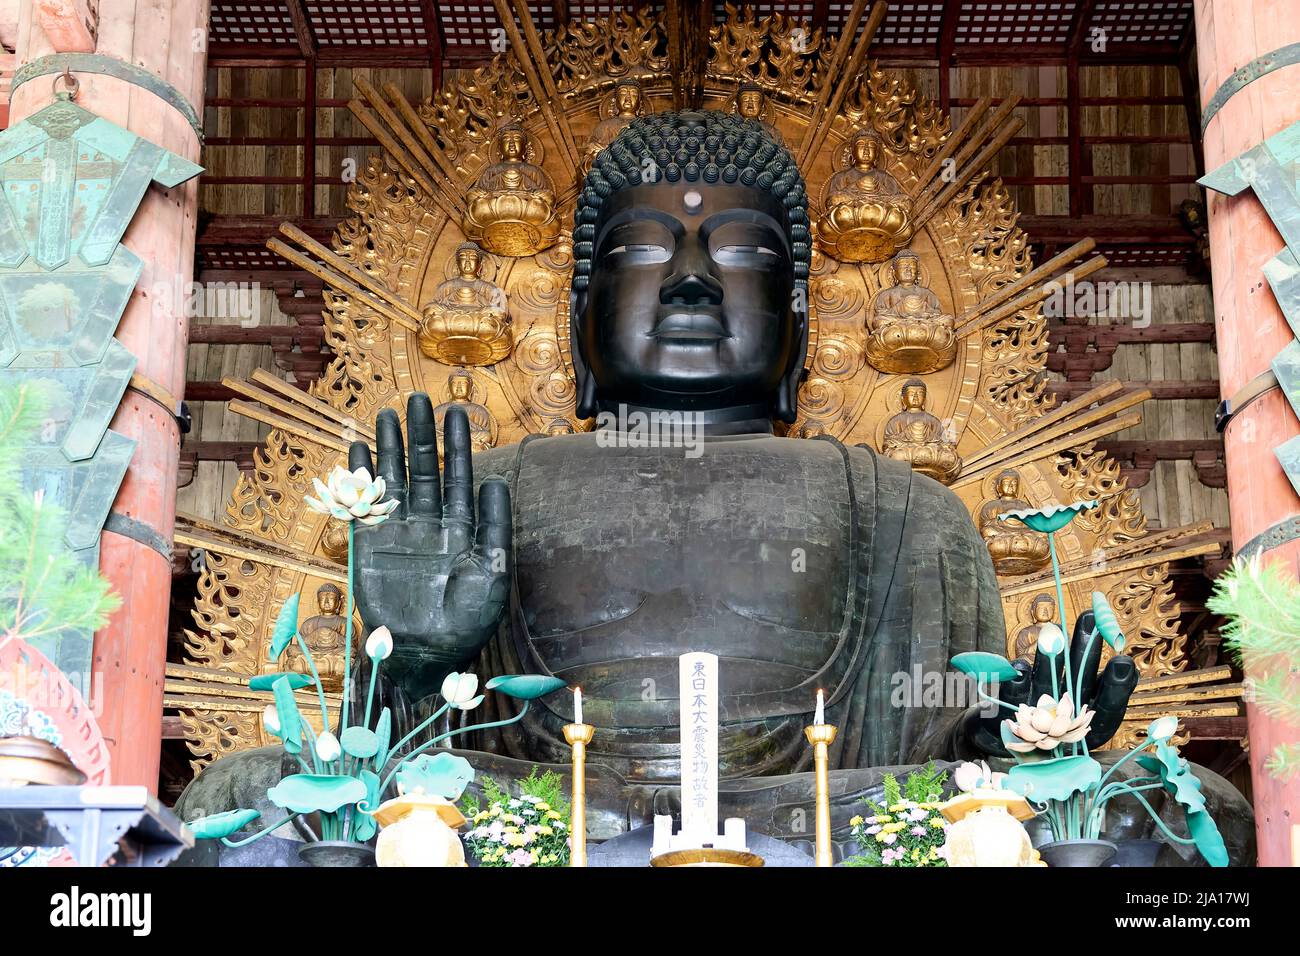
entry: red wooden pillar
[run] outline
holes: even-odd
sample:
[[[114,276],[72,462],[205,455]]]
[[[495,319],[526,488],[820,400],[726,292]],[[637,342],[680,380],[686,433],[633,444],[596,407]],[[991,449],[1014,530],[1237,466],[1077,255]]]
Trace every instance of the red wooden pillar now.
[[[1254,194],[1248,190],[1234,198],[1208,191],[1214,305],[1222,397],[1228,398],[1263,371],[1293,336],[1264,277],[1263,266],[1283,248],[1283,240]],[[1272,450],[1300,432],[1300,426],[1281,391],[1276,388],[1242,409],[1230,422],[1225,433],[1227,481],[1234,547],[1239,550],[1264,531],[1300,513],[1300,502]],[[1196,23],[1200,97],[1203,108],[1236,70],[1287,45],[1300,42],[1300,5],[1291,0],[1196,0]],[[1275,70],[1236,91],[1210,119],[1204,134],[1205,169],[1214,170],[1300,119],[1300,64]],[[1268,775],[1263,762],[1279,743],[1293,740],[1296,732],[1248,705],[1249,736],[1260,865],[1286,866],[1292,861],[1292,828],[1300,822],[1300,780],[1285,784]],[[1285,561],[1294,570],[1300,570],[1300,541],[1293,540],[1264,554],[1266,559]]]
[[[136,452],[112,510],[136,522],[134,538],[105,531],[101,543],[101,568],[123,599],[123,607],[95,638],[92,688],[104,688],[95,706],[102,731],[112,750],[113,782],[157,787],[160,756],[163,682],[171,583],[171,561],[146,541],[171,543],[174,522],[179,441],[178,425],[171,412],[184,392],[188,324],[183,305],[192,279],[198,188],[194,180],[170,191],[150,187],[122,241],[145,263],[141,278],[116,334],[138,359],[135,377],[110,427],[137,442]],[[201,115],[206,63],[209,0],[99,0],[96,52],[149,70],[180,92]],[[191,161],[199,162],[199,139],[182,114],[159,97],[124,80],[73,69],[80,86],[77,104]],[[18,65],[60,51],[40,21],[60,4],[22,4],[17,37]],[[11,105],[11,122],[18,122],[51,102],[51,78],[42,76],[15,90]]]

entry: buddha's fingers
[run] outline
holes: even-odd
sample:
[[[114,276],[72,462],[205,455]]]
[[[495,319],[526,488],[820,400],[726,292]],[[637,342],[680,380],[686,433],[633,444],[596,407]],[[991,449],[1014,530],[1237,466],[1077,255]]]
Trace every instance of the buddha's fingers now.
[[[1093,611],[1084,611],[1077,619],[1070,650],[1071,673],[1079,691],[1078,695],[1071,691],[1071,697],[1077,709],[1092,699],[1097,687],[1097,676],[1102,652],[1105,642],[1095,630],[1095,617]]]
[[[1058,700],[1068,690],[1065,686],[1065,654],[1069,651],[1063,648],[1060,653],[1050,655],[1043,652],[1040,648],[1036,654],[1033,666],[1033,677],[1030,703],[1034,704],[1045,695]]]
[[[436,518],[440,518],[442,511],[442,497],[439,480],[437,440],[433,409],[429,397],[424,393],[414,393],[409,398],[407,408],[407,420],[409,471],[409,487],[408,508],[410,515]]]
[[[1108,742],[1118,729],[1127,709],[1129,699],[1138,681],[1139,673],[1132,659],[1124,655],[1119,655],[1112,658],[1101,675],[1096,696],[1092,706],[1096,712],[1085,740],[1089,748],[1099,747]]]
[[[349,470],[354,472],[363,468],[373,476],[375,471],[370,449],[365,441],[353,441],[349,447],[348,466]]]
[[[505,479],[491,475],[483,481],[478,493],[478,518],[475,542],[476,554],[488,560],[492,573],[501,575],[508,574],[512,541],[512,518],[509,486]]]
[[[449,535],[449,546],[454,550],[467,548],[471,540],[474,521],[473,502],[473,482],[470,433],[467,415],[463,409],[454,406],[445,413],[444,424],[443,524]]]
[[[397,411],[386,407],[378,415],[376,421],[376,440],[378,452],[378,473],[385,481],[387,495],[400,503],[392,513],[389,520],[406,518],[407,474],[405,450]]]

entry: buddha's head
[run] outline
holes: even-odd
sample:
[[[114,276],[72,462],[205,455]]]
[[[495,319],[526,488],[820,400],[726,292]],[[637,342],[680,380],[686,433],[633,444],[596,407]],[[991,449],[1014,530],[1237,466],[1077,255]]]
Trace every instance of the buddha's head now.
[[[855,135],[851,143],[851,156],[854,167],[864,170],[876,169],[879,156],[880,142],[876,136],[866,131],[862,131]]]
[[[616,85],[614,97],[616,107],[620,116],[625,117],[631,117],[636,115],[640,108],[642,97],[642,90],[639,82],[634,79],[625,78]]]
[[[338,614],[342,603],[342,593],[336,585],[327,582],[319,588],[317,594],[317,603],[321,616],[334,616]]]
[[[913,253],[909,251],[902,251],[894,258],[894,269],[897,285],[912,285],[916,283],[919,275],[919,258]]]
[[[470,401],[472,390],[472,375],[464,369],[457,369],[448,378],[448,392],[452,401],[463,403]]]
[[[624,403],[642,408],[699,412],[705,423],[775,418],[792,423],[808,337],[807,290],[810,246],[805,185],[791,154],[772,139],[761,122],[719,112],[667,112],[633,120],[599,156],[585,181],[575,216],[571,336],[580,417],[589,417]]]
[[[927,392],[926,386],[920,378],[910,378],[904,384],[901,391],[901,399],[904,410],[909,411],[919,411],[923,410],[926,402]]]
[[[761,87],[752,83],[744,83],[739,88],[736,100],[737,113],[744,118],[757,119],[761,117],[765,104],[765,94]]]
[[[1035,624],[1045,624],[1052,621],[1056,615],[1055,600],[1050,596],[1043,593],[1035,597],[1031,605],[1031,617]]]
[[[1019,498],[1020,478],[1018,473],[1010,468],[1001,472],[996,479],[995,489],[1000,498]]]
[[[474,242],[466,242],[458,246],[456,252],[456,262],[457,270],[461,278],[469,280],[477,277],[482,262],[482,251]]]
[[[575,429],[568,420],[561,418],[557,418],[550,421],[546,427],[546,434],[550,437],[573,434]]]
[[[526,155],[528,143],[527,135],[521,126],[513,123],[502,128],[498,134],[498,147],[502,159],[508,162],[523,162]]]

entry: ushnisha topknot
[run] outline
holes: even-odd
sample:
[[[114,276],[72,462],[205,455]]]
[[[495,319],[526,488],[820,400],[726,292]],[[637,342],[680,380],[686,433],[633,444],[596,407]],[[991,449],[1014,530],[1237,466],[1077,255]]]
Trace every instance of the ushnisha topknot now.
[[[596,227],[604,201],[619,190],[649,181],[693,182],[741,184],[767,191],[783,203],[793,252],[795,285],[806,290],[810,267],[811,249],[805,183],[793,157],[786,147],[773,141],[762,121],[716,111],[662,112],[634,119],[598,157],[586,178],[575,210],[573,288],[579,292],[588,288]]]

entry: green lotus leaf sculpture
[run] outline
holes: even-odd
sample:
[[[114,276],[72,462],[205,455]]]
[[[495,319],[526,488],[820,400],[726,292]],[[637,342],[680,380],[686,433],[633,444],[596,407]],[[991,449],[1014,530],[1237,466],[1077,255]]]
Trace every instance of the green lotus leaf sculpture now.
[[[286,648],[294,639],[297,632],[297,622],[299,610],[300,594],[295,592],[285,603],[277,616],[271,639],[269,651],[269,660],[277,661]]]
[[[566,686],[565,682],[558,678],[541,675],[502,675],[491,679],[485,684],[485,689],[499,691],[511,697],[522,700],[535,700]]]
[[[276,715],[280,724],[276,734],[283,742],[286,750],[293,755],[302,751],[302,719],[295,700],[292,684],[286,675],[274,681],[271,688],[275,698]]]
[[[358,811],[353,818],[353,837],[360,842],[368,841],[376,833],[377,825],[372,814],[379,805],[381,796],[381,780],[377,774],[369,770],[361,770],[360,777],[366,788],[366,794],[363,801],[358,804]]]
[[[427,795],[441,797],[450,801],[458,800],[474,777],[474,771],[468,760],[459,756],[444,752],[435,755],[424,754],[403,763],[396,773],[396,779],[400,792],[408,794],[421,792]]]
[[[1018,764],[1009,771],[1006,782],[1007,788],[1019,793],[1032,803],[1042,804],[1052,800],[1062,801],[1077,793],[1086,791],[1096,786],[1101,778],[1101,766],[1096,760],[1086,755],[1079,754],[1040,761]]]
[[[379,742],[376,734],[367,728],[359,726],[352,726],[343,730],[339,738],[343,751],[351,756],[361,759],[367,759],[377,754]]]
[[[276,805],[296,813],[326,812],[332,813],[347,805],[356,803],[367,797],[367,786],[359,779],[347,776],[307,774],[296,774],[282,778],[278,784],[267,791],[268,798]]]
[[[260,811],[253,809],[235,809],[198,818],[188,824],[196,839],[218,839],[230,836],[261,817]]]
[[[989,652],[980,652],[976,651],[957,654],[951,658],[951,665],[959,671],[979,679],[984,679],[1002,681],[1015,679],[1019,673],[1004,656]]]
[[[1052,505],[1037,509],[1020,509],[999,514],[999,519],[1015,518],[1035,532],[1050,533],[1067,526],[1080,512],[1094,508],[1098,505],[1098,500],[1088,500],[1065,505]]]
[[[385,707],[382,711],[376,724],[375,731],[377,742],[377,747],[374,759],[374,765],[376,769],[382,769],[388,758],[388,751],[391,741],[391,733],[392,721],[390,708]]]
[[[264,691],[272,689],[276,680],[282,677],[288,679],[291,688],[297,690],[314,684],[312,679],[309,675],[293,672],[282,672],[258,675],[249,679],[248,685],[251,690]]]
[[[1155,756],[1145,755],[1139,756],[1135,759],[1147,771],[1158,774],[1165,787],[1183,808],[1190,835],[1198,850],[1209,865],[1216,867],[1228,866],[1228,856],[1225,844],[1215,822],[1207,811],[1201,783],[1192,771],[1187,760],[1179,755],[1177,749],[1162,740],[1155,745]]]

